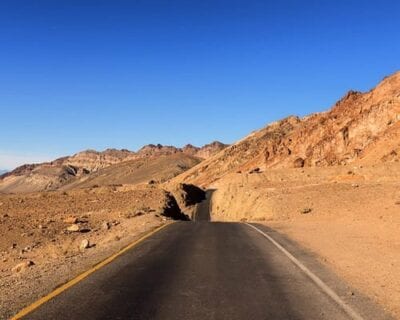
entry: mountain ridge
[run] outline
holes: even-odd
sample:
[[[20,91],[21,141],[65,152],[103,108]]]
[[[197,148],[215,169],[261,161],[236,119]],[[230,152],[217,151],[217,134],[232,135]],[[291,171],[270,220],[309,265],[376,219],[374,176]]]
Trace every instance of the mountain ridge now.
[[[311,114],[302,118],[295,116],[290,116],[278,121],[273,122],[263,128],[252,133],[174,179],[177,180],[207,186],[227,174],[241,171],[248,172],[254,169],[263,170],[271,168],[284,168],[345,165],[356,162],[363,164],[376,163],[388,161],[399,161],[400,149],[400,71],[384,78],[375,88],[363,93],[351,90],[335,103],[330,110]]]
[[[115,171],[111,170],[107,171],[110,184],[115,183],[134,181],[136,182],[140,181],[151,180],[151,176],[149,176],[152,167],[151,163],[157,163],[157,158],[164,157],[159,164],[162,175],[157,175],[157,179],[161,181],[172,177],[197,164],[205,158],[214,154],[227,146],[220,142],[213,142],[202,147],[186,146],[182,148],[151,144],[144,146],[136,152],[130,151],[126,149],[107,149],[103,151],[98,151],[89,149],[77,153],[71,156],[62,157],[49,162],[34,164],[27,164],[20,166],[15,169],[0,176],[0,192],[26,192],[56,190],[68,184],[73,183],[79,185],[80,180],[87,180],[90,175],[112,166],[116,166],[122,163],[127,163],[126,166],[115,167]],[[149,171],[137,170],[138,162],[145,166]],[[122,179],[119,169],[126,173],[129,179]],[[136,179],[131,172],[140,173],[141,179]],[[102,184],[107,182],[101,180]],[[129,168],[130,164],[134,167]]]

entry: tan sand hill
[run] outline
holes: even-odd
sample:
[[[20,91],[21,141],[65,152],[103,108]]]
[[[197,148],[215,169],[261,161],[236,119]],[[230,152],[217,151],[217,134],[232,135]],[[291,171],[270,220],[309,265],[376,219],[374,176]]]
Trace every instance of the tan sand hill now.
[[[136,164],[140,162],[147,163],[145,159],[154,159],[158,157],[171,156],[171,163],[167,163],[166,158],[160,164],[160,174],[157,175],[156,179],[162,181],[173,177],[196,164],[201,160],[213,155],[227,146],[218,142],[213,143],[200,148],[192,146],[192,147],[177,148],[172,146],[152,145],[145,146],[137,152],[125,150],[108,149],[102,152],[91,150],[80,152],[72,156],[64,157],[51,162],[39,164],[30,164],[24,165],[0,177],[0,192],[7,193],[35,192],[40,191],[56,190],[69,184],[77,185],[84,180],[88,180],[92,179],[100,180],[98,172],[108,167],[126,162],[130,162],[126,165],[108,170],[106,173],[108,181],[107,184],[117,183],[121,183],[121,170],[129,171],[128,177],[122,180],[128,183],[133,183],[132,181],[152,180],[151,176],[144,178],[145,174],[142,174],[136,178],[133,177]],[[111,176],[114,171],[117,176],[115,177]],[[106,182],[97,182],[102,185]],[[175,159],[172,155],[178,155]],[[134,167],[129,169],[130,164]],[[168,173],[168,169],[173,170]],[[139,161],[136,163],[131,161]]]
[[[308,116],[301,119],[293,116],[271,124],[223,150],[180,176],[179,181],[208,185],[228,173],[239,171],[248,171],[254,169],[302,167],[342,165],[354,162],[367,163],[375,163],[389,161],[398,161],[400,148],[400,71],[384,79],[377,87],[366,93],[351,91],[347,94],[329,111]]]

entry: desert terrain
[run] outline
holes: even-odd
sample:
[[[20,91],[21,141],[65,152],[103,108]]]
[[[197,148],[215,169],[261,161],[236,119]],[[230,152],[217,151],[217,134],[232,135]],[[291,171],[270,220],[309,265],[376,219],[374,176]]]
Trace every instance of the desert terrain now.
[[[386,78],[374,88],[365,93],[350,91],[329,110],[302,118],[290,117],[271,124],[253,133],[171,180],[196,184],[212,191],[211,220],[216,221],[250,221],[263,223],[288,236],[319,256],[322,262],[389,310],[396,318],[400,318],[400,278],[400,244],[398,237],[400,226],[399,155],[400,139],[400,71]]]
[[[398,289],[400,285],[400,243],[398,237],[400,226],[400,200],[399,181],[400,164],[395,162],[373,166],[347,166],[323,168],[297,168],[268,170],[264,172],[231,174],[210,186],[213,191],[211,216],[214,221],[245,221],[262,223],[289,237],[316,254],[323,263],[385,307],[397,317],[400,317],[400,295]]]
[[[350,91],[329,110],[302,118],[294,116],[272,123],[231,145],[215,143],[199,148],[189,145],[183,148],[149,145],[135,153],[125,150],[87,151],[44,164],[26,165],[2,176],[0,181],[1,257],[2,261],[0,289],[4,314],[8,316],[26,304],[114,252],[145,232],[174,219],[191,219],[198,203],[204,199],[204,189],[212,193],[210,212],[212,221],[236,221],[262,223],[295,241],[317,257],[328,268],[379,304],[396,318],[400,318],[400,243],[398,237],[400,222],[400,192],[399,188],[400,168],[400,72],[383,79],[375,88],[367,92]]]
[[[107,150],[102,153],[87,151],[49,163],[23,166],[3,176],[0,186],[0,256],[1,262],[0,273],[1,309],[0,318],[7,318],[16,313],[21,308],[116,252],[145,233],[172,220],[188,220],[196,204],[204,198],[204,193],[201,189],[185,184],[175,184],[170,193],[161,183],[171,178],[204,160],[194,154],[200,151],[202,156],[208,156],[224,145],[219,143],[213,143],[201,149],[191,146],[184,149],[152,145],[142,148],[132,160],[132,153],[125,150]],[[66,178],[65,172],[71,172]]]
[[[14,195],[0,195],[0,252],[1,266],[0,270],[1,306],[1,318],[10,316],[24,306],[116,252],[146,232],[167,223],[171,220],[186,220],[187,216],[180,208],[190,208],[198,202],[196,193],[192,194],[186,185],[177,186],[174,190],[175,195],[156,186],[143,184],[143,185],[96,187],[64,191],[42,192]],[[179,199],[180,207],[174,197]]]

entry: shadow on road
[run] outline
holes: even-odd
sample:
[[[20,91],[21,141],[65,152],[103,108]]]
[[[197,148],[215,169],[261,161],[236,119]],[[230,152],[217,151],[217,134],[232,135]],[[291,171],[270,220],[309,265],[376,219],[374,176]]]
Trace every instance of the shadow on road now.
[[[196,212],[195,212],[193,217],[193,221],[210,221],[211,219],[210,211],[211,209],[211,204],[212,194],[217,190],[213,189],[208,189],[206,192],[206,199],[204,200],[199,204],[198,204]]]

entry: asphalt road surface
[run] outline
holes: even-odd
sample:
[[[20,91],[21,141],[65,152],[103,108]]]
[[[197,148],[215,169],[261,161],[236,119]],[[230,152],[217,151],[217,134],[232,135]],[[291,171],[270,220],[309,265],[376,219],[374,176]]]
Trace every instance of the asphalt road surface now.
[[[351,319],[338,304],[309,279],[307,275],[302,271],[268,240],[248,225],[241,223],[178,222],[164,228],[115,260],[29,314],[24,319],[154,319],[287,319]],[[384,315],[366,303],[357,305],[355,300],[356,307],[372,319],[387,319]],[[339,281],[325,276],[346,298],[353,299]],[[295,253],[305,260],[313,259],[299,251]],[[285,240],[281,239],[292,251],[297,249]],[[275,234],[264,227],[264,231],[270,234]],[[319,269],[311,262],[311,268]]]

